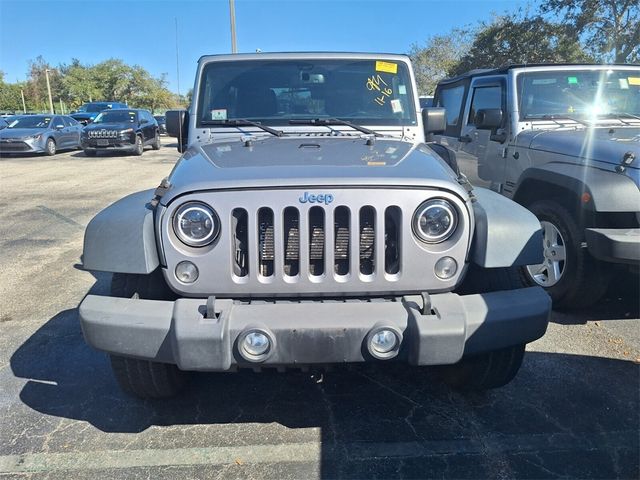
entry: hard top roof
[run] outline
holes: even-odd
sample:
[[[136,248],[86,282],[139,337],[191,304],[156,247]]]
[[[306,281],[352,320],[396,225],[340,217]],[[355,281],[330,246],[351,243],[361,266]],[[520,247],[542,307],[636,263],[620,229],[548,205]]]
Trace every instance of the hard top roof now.
[[[640,67],[640,65],[630,64],[606,64],[584,63],[532,63],[530,64],[510,64],[494,68],[488,68],[474,69],[459,75],[441,80],[439,83],[445,84],[457,82],[466,78],[481,76],[504,74],[513,69],[535,67],[599,67],[603,68],[612,67]]]
[[[306,51],[302,52],[270,52],[231,54],[223,54],[203,55],[197,62],[210,61],[254,60],[264,59],[265,60],[290,59],[313,59],[324,58],[339,59],[343,58],[350,59],[365,59],[369,60],[382,59],[389,59],[399,61],[408,61],[409,57],[405,54],[358,52],[338,52],[316,51]]]

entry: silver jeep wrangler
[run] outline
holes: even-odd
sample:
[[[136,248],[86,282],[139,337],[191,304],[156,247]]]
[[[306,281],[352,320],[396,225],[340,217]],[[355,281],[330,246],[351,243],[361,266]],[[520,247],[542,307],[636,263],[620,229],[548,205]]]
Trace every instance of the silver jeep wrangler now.
[[[440,82],[435,93],[435,104],[448,110],[445,131],[435,137],[439,143],[456,151],[460,168],[474,185],[487,186],[529,208],[542,222],[544,234],[544,262],[523,269],[531,283],[545,287],[558,307],[584,307],[597,302],[605,292],[616,271],[627,269],[639,271],[640,261],[640,66],[624,65],[514,65],[495,69],[477,70]]]
[[[442,365],[443,377],[455,386],[481,389],[502,386],[516,376],[527,344],[545,334],[551,301],[541,287],[521,288],[516,267],[542,262],[540,223],[527,209],[488,189],[472,188],[458,172],[454,153],[439,146],[425,144],[425,133],[444,129],[444,110],[421,112],[413,73],[407,56],[335,53],[208,55],[200,58],[190,110],[167,112],[167,131],[177,138],[182,157],[157,189],[132,194],[101,211],[86,228],[83,259],[85,269],[113,273],[110,296],[87,295],[79,308],[83,334],[90,345],[110,354],[115,374],[124,391],[143,397],[162,397],[177,393],[184,384],[187,371],[232,371],[242,368],[304,368],[356,362],[403,361],[413,366]]]

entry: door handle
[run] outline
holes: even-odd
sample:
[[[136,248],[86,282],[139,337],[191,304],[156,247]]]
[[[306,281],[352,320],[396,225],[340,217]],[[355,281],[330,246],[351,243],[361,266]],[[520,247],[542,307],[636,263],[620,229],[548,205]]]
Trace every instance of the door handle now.
[[[473,139],[468,135],[463,135],[458,138],[459,141],[463,143],[468,143],[472,142]]]

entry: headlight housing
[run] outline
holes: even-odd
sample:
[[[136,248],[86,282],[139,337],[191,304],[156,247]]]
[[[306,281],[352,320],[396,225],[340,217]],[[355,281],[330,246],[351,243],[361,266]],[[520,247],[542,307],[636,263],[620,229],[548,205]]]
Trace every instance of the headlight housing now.
[[[412,225],[414,233],[418,239],[428,244],[440,243],[451,237],[455,231],[458,224],[458,214],[456,208],[448,201],[444,199],[431,199],[420,205],[414,214]]]
[[[40,139],[42,134],[33,134],[35,135],[30,135],[26,137],[25,136],[25,140],[38,140]]]
[[[178,208],[175,212],[173,218],[173,228],[175,233],[180,240],[188,246],[197,247],[201,247],[210,244],[217,238],[220,228],[220,223],[215,211],[203,203],[195,202],[187,202]]]

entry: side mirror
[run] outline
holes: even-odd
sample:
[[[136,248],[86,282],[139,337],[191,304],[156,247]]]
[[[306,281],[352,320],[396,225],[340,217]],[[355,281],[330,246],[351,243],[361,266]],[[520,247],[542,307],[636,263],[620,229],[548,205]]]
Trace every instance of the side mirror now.
[[[474,124],[477,129],[482,130],[493,130],[499,128],[502,124],[503,117],[503,113],[501,109],[479,109],[476,113],[474,119]]]
[[[57,125],[56,124],[54,128],[57,130],[62,130],[64,127],[64,125],[60,124]]]
[[[144,118],[141,118],[139,122],[141,125],[144,124],[148,123],[148,120]]]
[[[178,151],[182,153],[185,150],[188,143],[188,120],[189,118],[188,111],[184,109],[178,110],[168,110],[165,115],[165,119],[167,135],[178,138]]]
[[[428,140],[432,134],[440,134],[444,132],[446,128],[446,112],[445,108],[439,107],[422,108],[422,116],[425,138]]]

